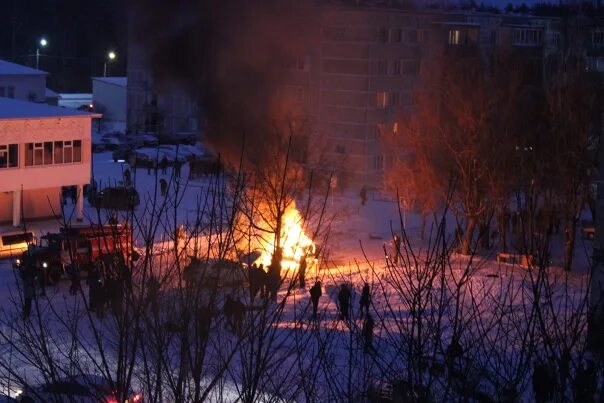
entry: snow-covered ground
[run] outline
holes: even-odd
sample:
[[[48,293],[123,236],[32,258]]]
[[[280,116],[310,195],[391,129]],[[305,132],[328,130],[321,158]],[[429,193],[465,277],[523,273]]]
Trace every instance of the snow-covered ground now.
[[[332,218],[329,235],[329,256],[319,269],[316,263],[308,269],[306,289],[280,290],[280,298],[288,297],[277,327],[283,332],[278,335],[284,362],[292,359],[286,352],[295,338],[294,332],[317,325],[310,318],[308,290],[316,278],[323,282],[323,294],[319,308],[322,313],[320,323],[321,332],[335,335],[334,366],[342,365],[342,372],[351,364],[346,357],[346,350],[351,344],[346,342],[349,332],[359,333],[363,325],[362,318],[356,313],[362,284],[368,281],[374,290],[372,311],[376,318],[376,350],[381,352],[373,358],[374,366],[403,372],[405,365],[397,360],[396,343],[389,339],[403,324],[410,326],[410,314],[406,309],[409,305],[399,287],[394,274],[397,270],[405,270],[405,276],[420,278],[421,268],[430,248],[428,241],[420,239],[420,218],[412,212],[399,212],[397,204],[391,200],[370,200],[362,207],[357,192],[351,191],[332,195],[327,202],[327,215]],[[123,183],[123,171],[131,169],[134,184],[142,200],[134,215],[142,223],[154,212],[143,207],[163,198],[160,193],[159,180],[163,178],[169,182],[168,198],[178,196],[178,208],[162,213],[172,229],[181,224],[188,228],[195,221],[199,204],[206,194],[210,185],[208,178],[188,182],[188,164],[183,165],[180,179],[173,178],[171,168],[165,173],[146,168],[132,169],[124,162],[114,162],[110,153],[94,154],[94,180],[102,187]],[[494,302],[509,300],[514,306],[523,307],[523,299],[530,293],[510,293],[510,288],[521,290],[531,286],[531,279],[526,270],[519,267],[497,263],[493,252],[474,257],[469,282],[479,300],[462,302],[476,307],[476,311],[488,317],[489,307]],[[562,263],[562,235],[553,237],[551,253],[553,282],[560,287],[561,298],[571,294],[570,304],[560,309],[571,312],[585,294],[586,280],[591,252],[591,242],[578,238],[575,253],[574,272],[567,275],[558,268]],[[0,261],[0,305],[3,309],[4,320],[19,321],[18,281],[9,260]],[[399,232],[403,221],[411,245],[419,252],[416,264],[388,265],[384,253],[392,254],[392,231]],[[338,285],[343,282],[353,284],[353,321],[348,324],[338,320],[337,295]],[[444,298],[456,287],[451,285],[467,274],[468,258],[453,256],[446,275],[446,285],[435,285],[431,293],[442,289]],[[68,292],[68,283],[64,282],[49,291],[51,301],[63,301],[66,315],[75,314],[85,306]],[[73,205],[67,204],[62,220],[35,221],[26,224],[38,235],[59,229],[60,221],[73,219]],[[24,378],[33,383],[40,378],[35,365],[15,357],[11,363]],[[158,257],[171,248],[170,235],[160,230],[155,237],[155,252]],[[85,201],[85,222],[97,222],[99,218],[96,210]],[[4,343],[4,363],[14,353]],[[226,341],[233,337],[223,330],[224,318],[219,327]],[[68,338],[56,344],[57,348],[69,348]],[[471,343],[471,337],[487,337],[483,334],[470,332],[466,343]],[[450,219],[447,240],[452,236],[454,220]],[[143,242],[141,233],[135,233],[136,243],[141,247]],[[511,356],[515,356],[518,346],[509,346]],[[230,374],[230,382],[238,382],[238,374]],[[427,235],[434,228],[429,220],[426,230]],[[109,322],[102,322],[106,327],[105,331],[110,331]],[[103,221],[109,219],[104,213],[99,217]],[[236,393],[236,385],[232,384],[232,392]],[[240,297],[245,300],[245,293],[239,293]],[[3,332],[9,331],[5,322]],[[11,383],[10,388],[19,388]]]

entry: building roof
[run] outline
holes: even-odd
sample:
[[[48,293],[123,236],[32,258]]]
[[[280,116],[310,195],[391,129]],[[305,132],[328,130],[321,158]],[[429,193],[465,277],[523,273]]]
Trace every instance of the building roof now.
[[[100,118],[102,114],[91,113],[78,110],[53,106],[43,103],[37,103],[0,97],[0,120],[39,118],[79,117]]]
[[[36,69],[21,65],[9,62],[5,60],[0,59],[0,75],[47,75],[48,73],[41,70]]]
[[[60,95],[56,92],[52,90],[47,87],[45,89],[45,97],[48,98],[60,98]]]
[[[111,84],[122,87],[126,87],[127,85],[127,77],[94,77],[91,79],[106,83]]]

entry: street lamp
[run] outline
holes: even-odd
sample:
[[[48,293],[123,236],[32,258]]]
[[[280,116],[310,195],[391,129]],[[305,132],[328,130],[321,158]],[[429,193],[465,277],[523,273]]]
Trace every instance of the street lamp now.
[[[104,71],[103,76],[105,77],[107,76],[107,72],[108,64],[109,63],[115,60],[117,56],[115,52],[113,51],[109,51],[107,55],[107,57],[104,64]]]
[[[38,43],[38,45],[36,48],[36,69],[39,69],[39,62],[40,52],[40,48],[43,48],[47,46],[48,42],[45,38],[41,38]]]

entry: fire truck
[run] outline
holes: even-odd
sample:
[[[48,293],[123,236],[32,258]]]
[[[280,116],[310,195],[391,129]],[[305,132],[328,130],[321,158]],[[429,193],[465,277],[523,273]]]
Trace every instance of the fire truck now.
[[[51,233],[41,236],[38,245],[32,245],[15,261],[13,266],[18,269],[30,268],[36,270],[45,269],[48,284],[54,284],[60,280],[64,273],[76,263],[80,270],[88,270],[95,264],[106,265],[114,261],[126,262],[129,257],[133,259],[138,258],[138,254],[129,255],[131,251],[131,228],[120,225],[106,225],[102,226],[78,226],[62,227],[58,233]]]

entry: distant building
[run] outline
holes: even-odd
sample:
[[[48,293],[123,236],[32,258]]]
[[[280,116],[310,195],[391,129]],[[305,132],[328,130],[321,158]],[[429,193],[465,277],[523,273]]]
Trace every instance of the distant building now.
[[[47,73],[43,71],[13,63],[4,60],[0,60],[0,97],[10,98],[33,102],[45,102],[46,98],[45,94]]]
[[[92,80],[93,89],[92,98],[93,109],[97,112],[102,113],[104,121],[111,121],[126,122],[127,77],[93,77]]]
[[[0,222],[9,222],[18,227],[25,220],[50,217],[61,212],[60,203],[60,194],[62,186],[76,186],[79,195],[83,195],[83,185],[90,183],[91,173],[91,131],[92,119],[101,115],[69,109],[5,98],[0,98]],[[76,218],[81,220],[83,216],[83,196],[77,198]]]
[[[92,93],[59,93],[58,106],[71,109],[81,109],[92,108]]]
[[[157,88],[154,84],[146,54],[140,46],[131,38],[129,42],[128,55],[127,80],[128,84],[127,93],[127,130],[132,133],[144,133],[151,132],[166,135],[177,133],[195,133],[199,131],[197,104],[187,95],[183,89],[175,87],[169,88],[165,86],[161,89]]]

